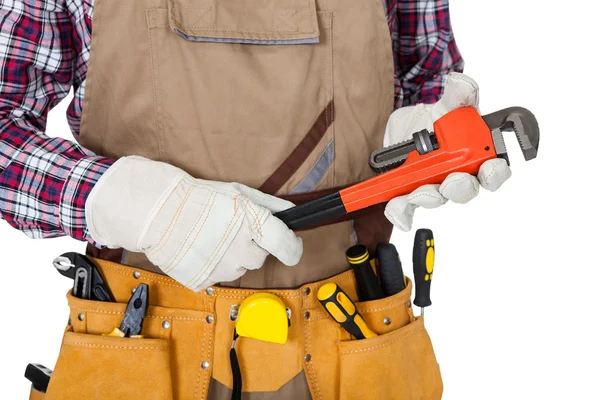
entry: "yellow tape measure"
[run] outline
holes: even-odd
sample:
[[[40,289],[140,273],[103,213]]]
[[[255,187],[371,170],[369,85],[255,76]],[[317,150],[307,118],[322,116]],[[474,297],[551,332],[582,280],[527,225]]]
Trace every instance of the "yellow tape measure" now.
[[[288,335],[289,321],[286,307],[282,300],[274,294],[261,292],[252,295],[246,298],[240,305],[235,328],[239,336],[252,338],[263,341],[282,344],[286,343]]]

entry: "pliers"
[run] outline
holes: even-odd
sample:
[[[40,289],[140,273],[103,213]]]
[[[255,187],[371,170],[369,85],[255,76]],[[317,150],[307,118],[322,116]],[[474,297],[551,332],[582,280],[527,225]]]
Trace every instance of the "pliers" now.
[[[148,293],[149,289],[148,285],[142,283],[136,288],[127,305],[124,318],[119,327],[115,327],[113,331],[102,336],[118,337],[143,338],[141,334],[143,321],[147,313],[148,307]]]
[[[56,269],[64,276],[74,280],[73,290],[72,293],[74,297],[90,300],[109,302],[115,302],[114,298],[95,264],[87,257],[81,254],[70,252],[58,257],[52,262]]]

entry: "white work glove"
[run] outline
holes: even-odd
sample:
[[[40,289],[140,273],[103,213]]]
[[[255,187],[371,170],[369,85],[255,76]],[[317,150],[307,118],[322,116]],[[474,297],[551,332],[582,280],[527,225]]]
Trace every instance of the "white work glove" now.
[[[292,207],[291,203],[237,183],[225,183],[196,179],[180,169],[168,164],[137,157],[124,157],[109,168],[92,190],[86,203],[86,217],[90,235],[98,244],[114,248],[121,247],[129,251],[145,253],[149,260],[165,273],[192,290],[199,291],[217,283],[232,281],[244,275],[246,271],[261,268],[269,252],[287,266],[293,266],[299,262],[303,250],[302,241],[280,220],[271,214]]]
[[[419,188],[410,194],[393,199],[386,205],[385,216],[398,228],[405,231],[411,230],[415,208],[421,206],[428,209],[438,207],[450,200],[456,203],[467,203],[478,194],[480,185],[491,192],[496,191],[511,175],[510,169],[505,159],[492,159],[483,163],[476,177],[466,173],[453,173],[448,176],[441,185],[426,185]],[[422,104],[398,109],[389,118],[384,139],[384,146],[388,146],[412,139],[412,134],[425,129],[432,131],[434,122],[449,112],[458,108],[467,106],[478,107],[479,99],[479,88],[475,81],[463,74],[457,73],[451,73],[448,78],[443,95],[437,103],[429,105]]]

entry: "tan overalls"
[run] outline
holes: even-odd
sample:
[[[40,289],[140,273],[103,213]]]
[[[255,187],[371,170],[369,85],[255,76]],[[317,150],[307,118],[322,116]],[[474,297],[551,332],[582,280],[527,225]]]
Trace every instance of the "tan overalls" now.
[[[80,142],[97,154],[114,158],[135,154],[173,164],[200,178],[227,182],[236,181],[300,203],[371,176],[368,155],[382,145],[386,121],[393,108],[393,66],[391,40],[381,0],[97,0],[93,20],[93,35]],[[379,207],[348,220],[301,232],[305,253],[299,265],[288,269],[271,256],[262,269],[248,272],[241,280],[195,294],[161,273],[143,255],[114,250],[87,249],[96,260],[118,303],[95,302],[69,297],[70,321],[45,399],[230,399],[232,383],[229,355],[234,326],[229,309],[260,288],[277,294],[292,311],[291,329],[285,346],[242,337],[236,345],[242,372],[244,399],[439,399],[443,390],[439,370],[423,320],[414,317],[410,306],[411,286],[393,297],[356,304],[372,330],[382,335],[374,339],[354,340],[329,317],[316,298],[317,289],[326,282],[336,282],[356,301],[355,279],[344,258],[345,250],[358,241],[372,248],[379,242],[387,242],[392,229]],[[103,337],[121,322],[132,288],[148,282],[151,306],[143,327],[144,339]]]

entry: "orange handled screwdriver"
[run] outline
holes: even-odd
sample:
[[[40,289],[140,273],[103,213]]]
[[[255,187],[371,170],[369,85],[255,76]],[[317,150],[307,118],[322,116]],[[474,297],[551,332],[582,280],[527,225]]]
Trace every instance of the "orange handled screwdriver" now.
[[[319,290],[317,294],[318,299],[329,314],[336,322],[357,339],[361,339],[377,337],[377,334],[371,331],[358,311],[355,304],[337,284],[333,283],[329,283],[322,286]]]

